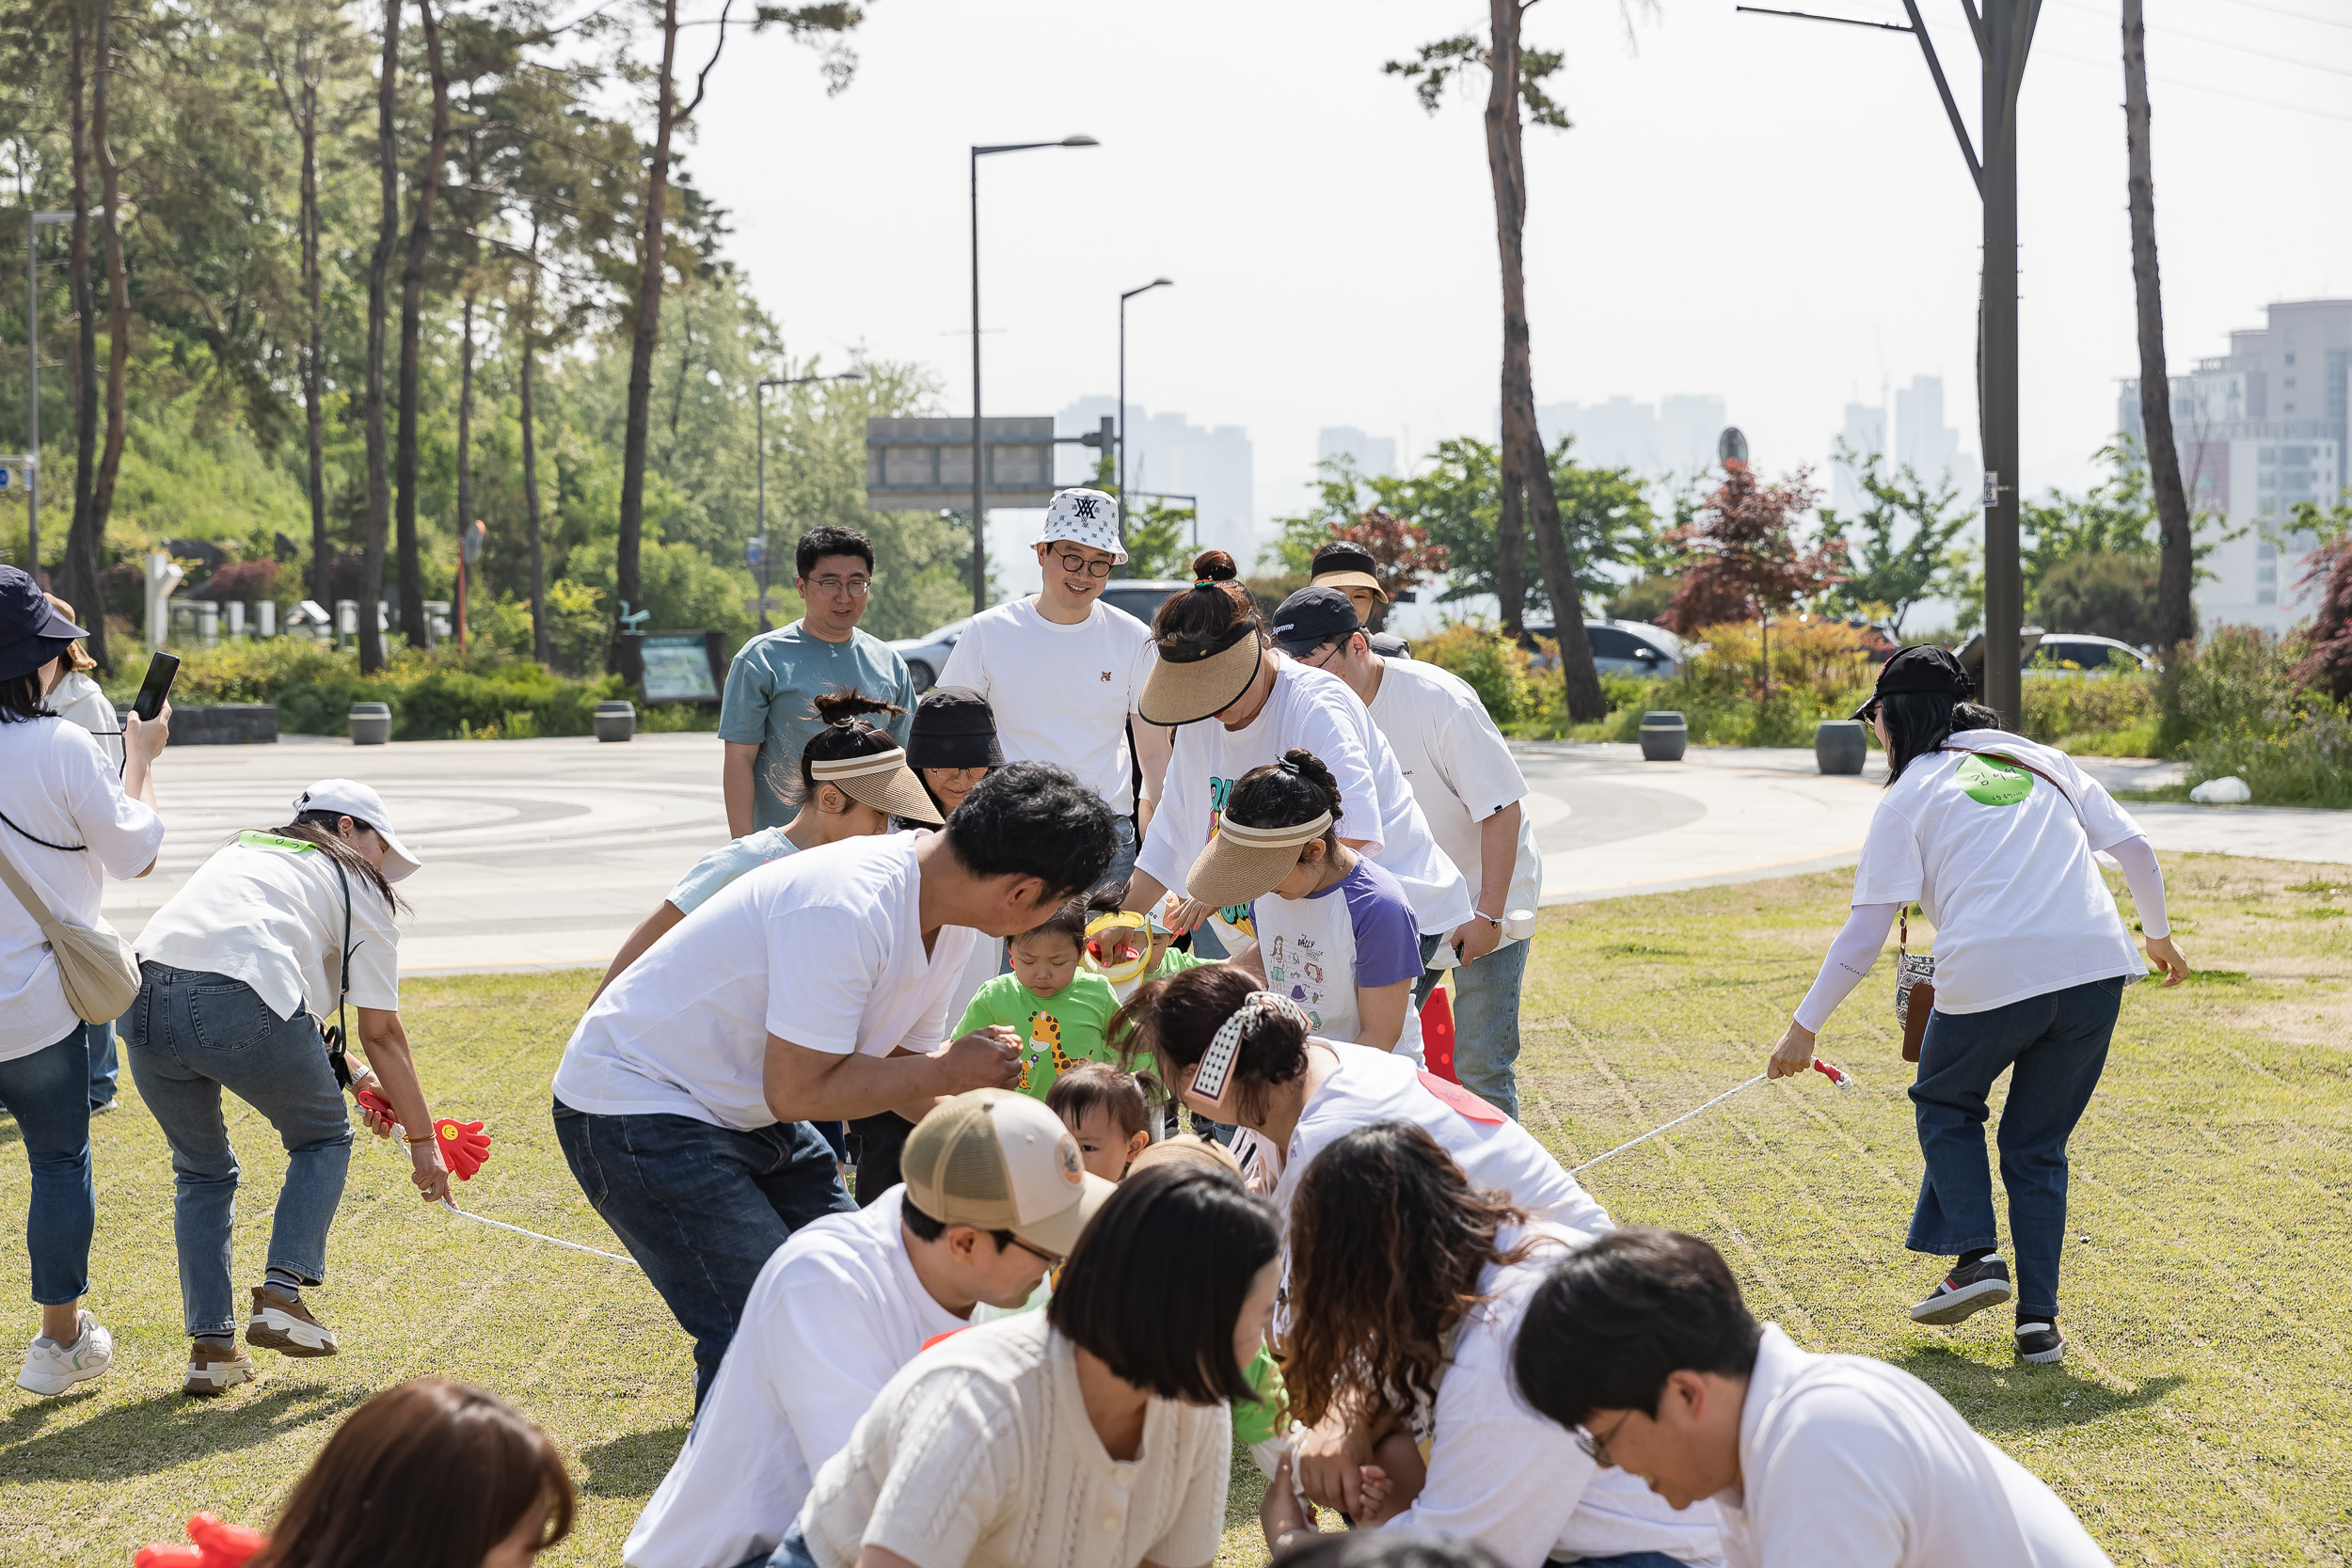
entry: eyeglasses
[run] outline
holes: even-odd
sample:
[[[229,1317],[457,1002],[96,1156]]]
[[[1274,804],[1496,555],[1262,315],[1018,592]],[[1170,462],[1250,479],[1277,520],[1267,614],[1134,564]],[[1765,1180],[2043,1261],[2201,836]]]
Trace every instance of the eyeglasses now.
[[[1623,1413],[1605,1436],[1596,1437],[1589,1430],[1580,1429],[1575,1434],[1576,1443],[1582,1453],[1602,1467],[1613,1468],[1614,1465],[1608,1451],[1609,1445],[1629,1418],[1632,1412],[1629,1410]]]
[[[810,586],[818,593],[828,597],[860,599],[868,597],[874,579],[857,576],[846,579],[831,577],[810,579]]]
[[[1073,553],[1057,553],[1055,558],[1062,570],[1071,575],[1084,574],[1096,578],[1105,578],[1114,563],[1111,560],[1089,561]]]
[[[1015,1236],[1012,1240],[1012,1244],[1045,1262],[1049,1268],[1059,1268],[1067,1261],[1064,1257],[1041,1249]]]

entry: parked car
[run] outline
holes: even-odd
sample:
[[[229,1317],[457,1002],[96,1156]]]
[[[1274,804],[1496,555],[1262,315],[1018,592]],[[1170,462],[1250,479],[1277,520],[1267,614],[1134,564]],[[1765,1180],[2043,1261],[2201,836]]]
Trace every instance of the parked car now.
[[[2153,668],[2153,660],[2140,651],[2118,640],[2090,634],[2044,633],[2020,667],[2025,674],[2052,677],[2086,677],[2114,673],[2137,673]]]
[[[938,681],[956,642],[971,621],[969,616],[941,627],[924,637],[894,640],[888,644],[905,659],[918,692],[930,690]],[[1102,600],[1150,625],[1160,605],[1173,594],[1190,589],[1189,581],[1168,579],[1114,578],[1105,584]]]
[[[1678,637],[1652,624],[1628,621],[1586,620],[1584,626],[1597,673],[1667,678],[1681,673],[1684,648]],[[1534,639],[1557,637],[1555,625],[1528,625],[1523,644],[1536,655],[1535,668],[1549,668],[1555,661],[1542,651]]]

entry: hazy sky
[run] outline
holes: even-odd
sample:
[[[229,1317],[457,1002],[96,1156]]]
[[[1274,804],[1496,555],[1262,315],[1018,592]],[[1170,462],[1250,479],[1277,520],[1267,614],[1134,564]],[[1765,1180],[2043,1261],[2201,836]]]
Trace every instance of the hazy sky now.
[[[1165,273],[1178,284],[1130,303],[1129,401],[1250,430],[1262,513],[1303,499],[1319,426],[1352,423],[1419,454],[1441,436],[1491,433],[1500,339],[1496,246],[1477,92],[1430,117],[1381,65],[1426,40],[1486,24],[1476,0],[877,0],[854,44],[863,63],[847,93],[827,99],[811,53],[774,37],[731,39],[691,153],[699,181],[736,215],[733,250],[794,349],[839,369],[855,350],[934,366],[947,414],[969,411],[967,147],[1089,133],[1104,145],[982,160],[981,245],[989,412],[1040,414],[1115,385],[1117,293]],[[1554,87],[1577,122],[1568,133],[1531,131],[1528,251],[1536,394],[1540,402],[1717,391],[1768,467],[1824,463],[1846,404],[1926,372],[1947,379],[1948,419],[1975,448],[1972,356],[1980,209],[1915,41],[1905,35],[1736,13],[1730,0],[1546,0],[1528,12],[1527,41],[1568,55]],[[2171,366],[2184,371],[2275,300],[2352,293],[2352,0],[2149,0],[2158,228]],[[2081,484],[2115,420],[2116,378],[2137,373],[2116,0],[2047,0],[2026,86],[2020,135],[2024,476],[2028,488]],[[1977,63],[1957,0],[1920,0],[1972,126]],[[1900,21],[1900,0],[1770,0],[1794,8]]]

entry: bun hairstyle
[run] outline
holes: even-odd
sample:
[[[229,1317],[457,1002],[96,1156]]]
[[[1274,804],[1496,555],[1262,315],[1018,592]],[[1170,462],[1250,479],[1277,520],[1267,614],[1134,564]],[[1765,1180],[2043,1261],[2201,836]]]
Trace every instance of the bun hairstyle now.
[[[1337,824],[1343,816],[1342,796],[1334,775],[1319,757],[1305,749],[1292,748],[1278,762],[1254,768],[1238,779],[1230,793],[1223,813],[1224,819],[1248,828],[1276,828],[1301,825],[1327,811],[1333,821],[1322,838],[1327,851],[1337,846]]]
[[[898,739],[867,721],[868,714],[903,715],[906,710],[893,704],[868,698],[852,689],[816,696],[811,705],[823,724],[804,744],[799,767],[803,791],[814,793],[817,784],[812,767],[815,762],[842,760],[900,749]]]
[[[1257,625],[1256,604],[1239,578],[1239,571],[1231,554],[1214,547],[1199,554],[1191,563],[1192,590],[1173,594],[1163,603],[1153,620],[1153,637],[1161,645],[1181,649],[1216,644],[1241,624]]]
[[[1132,1069],[1148,1055],[1156,1064],[1161,1081],[1172,1088],[1181,1082],[1180,1069],[1199,1064],[1217,1032],[1261,984],[1254,976],[1227,963],[1202,965],[1146,984],[1112,1017],[1106,1038]],[[1297,1019],[1270,1012],[1261,1015],[1242,1035],[1229,1092],[1240,1116],[1254,1120],[1264,1109],[1267,1090],[1298,1078],[1307,1070],[1306,1028]]]

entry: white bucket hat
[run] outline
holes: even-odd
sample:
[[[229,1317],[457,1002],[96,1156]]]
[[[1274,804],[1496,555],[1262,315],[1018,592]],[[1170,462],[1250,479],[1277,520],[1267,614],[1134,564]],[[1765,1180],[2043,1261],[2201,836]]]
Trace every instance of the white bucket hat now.
[[[422,863],[396,835],[382,797],[369,785],[348,779],[335,778],[318,781],[294,799],[294,808],[297,816],[306,812],[329,812],[364,821],[379,834],[387,848],[382,869],[387,881],[398,882],[418,870]]]
[[[1106,493],[1092,488],[1070,488],[1057,491],[1050,501],[1041,543],[1066,541],[1110,553],[1115,564],[1124,564],[1129,557],[1120,539],[1118,500]]]

